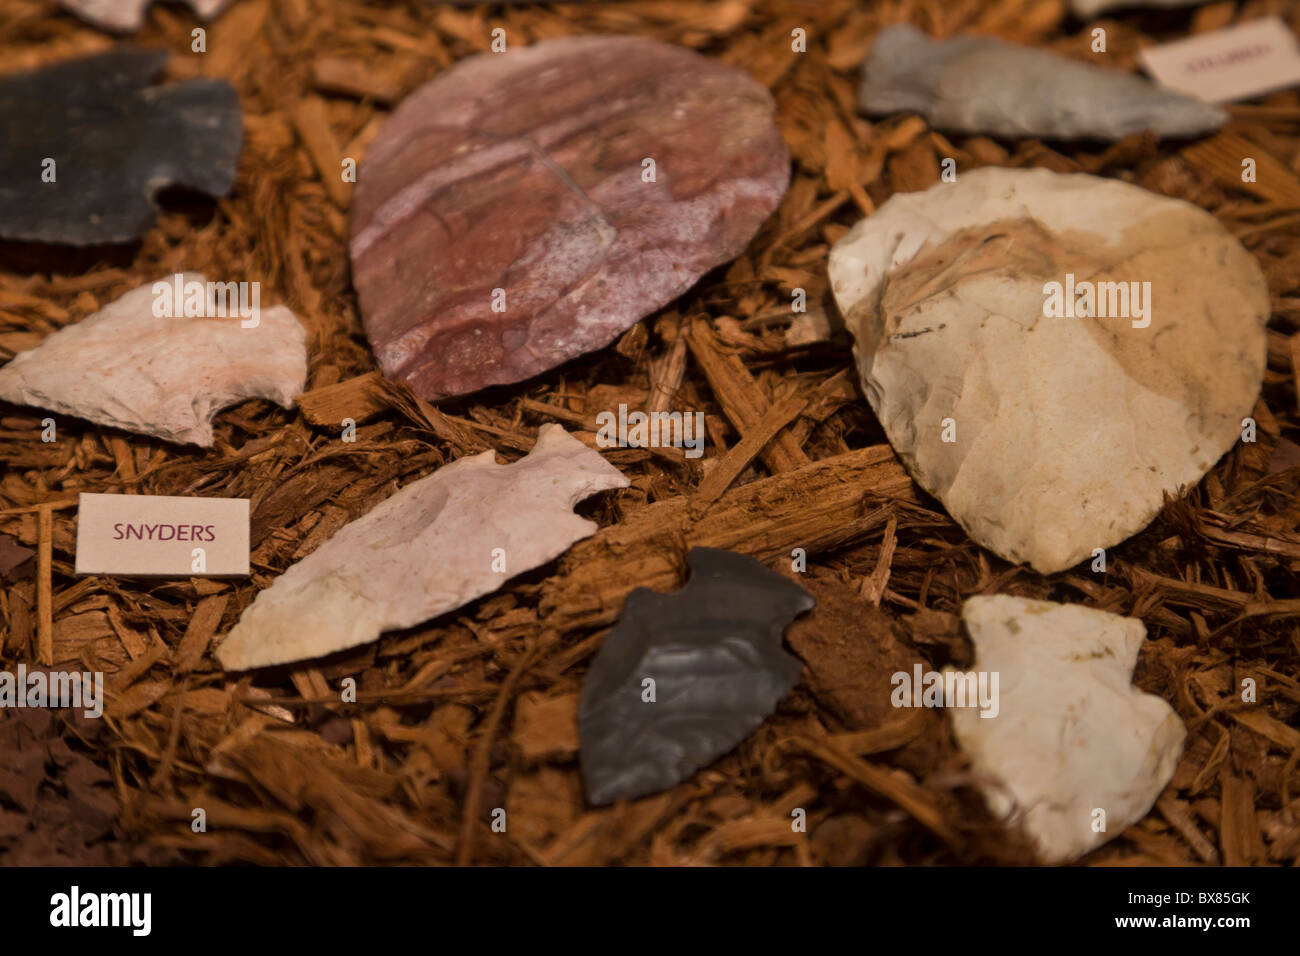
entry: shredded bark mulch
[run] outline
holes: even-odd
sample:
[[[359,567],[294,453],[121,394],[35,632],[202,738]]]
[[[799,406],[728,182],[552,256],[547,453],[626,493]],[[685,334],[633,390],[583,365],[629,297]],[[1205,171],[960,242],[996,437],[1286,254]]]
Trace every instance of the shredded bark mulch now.
[[[238,88],[247,132],[236,189],[219,203],[172,192],[157,225],[131,247],[74,251],[0,245],[0,362],[143,283],[186,270],[262,284],[262,304],[286,303],[310,329],[310,389],[293,412],[252,400],[219,416],[214,450],[176,446],[59,417],[57,443],[42,443],[42,410],[0,405],[0,530],[37,551],[36,572],[0,590],[0,669],[26,664],[105,672],[110,700],[100,721],[65,712],[0,711],[0,863],[964,864],[1033,862],[1028,844],[989,818],[943,714],[887,706],[891,672],[972,661],[957,615],[964,598],[998,592],[1083,604],[1141,618],[1148,629],[1134,681],[1174,706],[1190,733],[1175,777],[1147,817],[1083,860],[1089,864],[1293,864],[1300,860],[1300,503],[1300,96],[1291,90],[1233,109],[1229,127],[1200,141],[1068,144],[940,135],[915,115],[868,122],[853,109],[858,66],[880,26],[905,19],[936,35],[975,30],[1089,61],[1093,27],[1106,28],[1109,66],[1133,69],[1138,47],[1276,12],[1300,30],[1300,5],[1259,0],[1075,21],[1054,0],[687,0],[473,7],[349,0],[239,0],[207,29],[205,53],[191,52],[194,17],[181,5],[156,5],[134,43],[171,50],[167,77],[223,76]],[[1142,533],[1109,551],[1107,569],[1042,576],[985,553],[905,477],[860,391],[825,276],[829,247],[894,193],[932,186],[946,156],[962,171],[992,165],[1084,171],[1123,179],[1208,209],[1259,258],[1274,300],[1256,443],[1240,443]],[[744,68],[772,89],[795,166],[786,200],[743,255],[605,349],[525,384],[431,405],[380,379],[360,327],[346,249],[349,186],[337,175],[344,157],[359,158],[396,100],[456,60],[487,50],[498,25],[513,45],[573,33],[635,33],[686,46]],[[669,449],[607,451],[633,485],[581,507],[603,530],[559,560],[454,613],[334,658],[231,678],[209,652],[273,577],[402,485],[459,457],[489,448],[514,461],[549,421],[594,439],[596,413],[619,407],[705,411],[709,449],[701,461]],[[597,810],[585,804],[577,769],[576,698],[589,661],[632,587],[676,588],[691,544],[742,550],[789,574],[793,549],[804,548],[818,609],[787,632],[807,668],[796,692],[737,750],[666,793]],[[73,575],[78,491],[251,498],[253,575],[248,580],[149,580]],[[10,71],[120,44],[41,0],[6,0],[0,8],[0,65]],[[1241,156],[1258,159],[1258,183],[1241,183]],[[355,444],[341,441],[342,418],[358,421]],[[345,677],[356,678],[356,703],[340,699]],[[791,52],[794,29],[806,30],[807,53]],[[794,290],[806,290],[808,312],[791,312]],[[1256,682],[1258,702],[1242,702],[1245,679]],[[736,472],[729,484],[705,476],[720,467]],[[506,810],[506,832],[492,830],[495,809]]]

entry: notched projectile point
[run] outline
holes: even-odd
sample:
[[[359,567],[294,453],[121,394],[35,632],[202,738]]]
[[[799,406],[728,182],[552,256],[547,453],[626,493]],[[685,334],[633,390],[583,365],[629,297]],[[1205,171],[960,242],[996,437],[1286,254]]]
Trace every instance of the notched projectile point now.
[[[138,31],[144,24],[146,11],[156,0],[60,0],[63,6],[85,21],[107,31],[124,33]],[[200,20],[209,20],[219,14],[233,0],[182,0]]]
[[[169,55],[163,50],[120,49],[0,78],[0,165],[0,238],[82,246],[128,242],[144,234],[158,214],[152,198],[164,186],[181,184],[217,198],[226,194],[234,182],[242,138],[242,113],[234,87],[222,80],[195,79],[165,86],[151,86],[149,81],[161,71]]]
[[[365,329],[384,374],[428,401],[527,379],[614,341],[633,324],[683,293],[710,269],[737,256],[780,202],[790,179],[790,163],[768,90],[743,71],[685,49],[637,37],[583,36],[558,38],[462,60],[409,95],[388,118],[364,157],[353,202],[349,251]],[[654,156],[653,177],[643,162]]]
[[[16,538],[7,534],[0,533],[0,579],[10,584],[31,577],[35,569],[35,551],[19,544]]]
[[[174,286],[174,276],[133,289],[95,313],[46,337],[37,347],[19,354],[0,370],[0,399],[79,417],[90,421],[175,442],[210,447],[213,442],[212,422],[221,409],[250,398],[264,398],[288,408],[304,389],[307,372],[306,331],[291,311],[283,305],[259,310],[257,328],[246,328],[239,314],[215,317],[218,312],[231,312],[224,303],[218,310],[213,287],[200,273],[185,273],[181,287],[206,289],[205,316],[156,315],[155,285]]]
[[[692,573],[685,587],[667,595],[639,587],[628,596],[621,616],[596,655],[582,689],[579,710],[582,772],[589,800],[596,805],[644,795],[675,785],[735,746],[760,725],[798,680],[802,664],[780,646],[783,630],[798,615],[816,604],[809,592],[745,555],[697,546],[686,557]],[[648,703],[645,680],[654,680],[654,701]]]
[[[1213,216],[1194,206],[1115,180],[1034,170],[985,168],[963,174],[958,182],[893,197],[834,246],[828,267],[834,294],[852,335],[863,390],[898,455],[921,486],[939,499],[973,539],[1011,562],[1026,562],[1043,574],[1064,570],[1142,530],[1160,511],[1165,493],[1196,483],[1239,438],[1242,419],[1253,409],[1265,371],[1270,295],[1258,261]]]
[[[1186,734],[1182,721],[1163,699],[1134,688],[1130,681],[1146,631],[1141,621],[1085,607],[999,595],[971,598],[963,605],[963,618],[976,651],[975,670],[1000,674],[999,714],[984,719],[977,708],[948,709],[958,742],[971,759],[976,777],[989,781],[980,788],[992,814],[1003,819],[1018,818],[1046,862],[1069,862],[1108,840],[1145,815],[1174,773]],[[1095,808],[1105,809],[1106,830],[1094,831]]]
[[[897,25],[880,31],[864,64],[859,96],[859,107],[871,116],[911,111],[921,114],[936,128],[1009,137],[1090,138],[1118,140],[1130,134],[1149,130],[1159,136],[1191,136],[1217,129],[1227,121],[1227,113],[1219,107],[1163,89],[1138,76],[1069,59],[1054,53],[1019,46],[989,37],[963,36],[936,42],[911,25]]]
[[[340,531],[258,594],[215,655],[229,672],[323,656],[374,640],[384,631],[414,626],[501,588],[508,578],[494,569],[493,550],[506,552],[510,577],[543,565],[598,529],[596,523],[572,513],[574,504],[598,492],[629,486],[628,478],[557,425],[543,425],[532,451],[515,464],[496,465],[493,450],[462,458],[410,484]]]

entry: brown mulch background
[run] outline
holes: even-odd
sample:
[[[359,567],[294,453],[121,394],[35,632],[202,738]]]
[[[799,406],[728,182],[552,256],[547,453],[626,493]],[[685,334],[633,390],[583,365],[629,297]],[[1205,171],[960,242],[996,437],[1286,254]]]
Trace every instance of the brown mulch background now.
[[[1300,414],[1300,94],[1285,91],[1234,109],[1232,125],[1194,144],[1134,137],[1112,146],[940,136],[915,116],[870,122],[853,111],[858,66],[879,26],[906,19],[937,35],[976,30],[1088,60],[1093,26],[1107,28],[1109,66],[1133,69],[1138,47],[1276,12],[1300,31],[1300,4],[1285,2],[1214,3],[1184,12],[1126,12],[1081,24],[1053,0],[675,0],[481,8],[352,0],[239,0],[207,29],[207,53],[191,53],[192,16],[184,6],[156,5],[135,42],[170,49],[169,77],[221,76],[239,89],[247,133],[236,189],[220,202],[172,194],[157,225],[134,247],[75,252],[0,246],[0,361],[145,282],[183,270],[262,283],[262,304],[287,303],[310,329],[310,391],[292,413],[253,400],[220,415],[216,448],[204,452],[60,418],[57,443],[40,442],[42,411],[0,404],[0,529],[50,556],[45,568],[0,592],[0,670],[25,662],[107,672],[111,703],[100,721],[61,711],[0,711],[0,863],[970,864],[1032,862],[1031,852],[988,817],[942,714],[889,707],[889,674],[919,660],[934,668],[972,660],[956,615],[965,597],[994,591],[1079,603],[1141,618],[1149,630],[1134,680],[1175,707],[1190,734],[1173,782],[1147,817],[1084,860],[1094,864],[1293,864],[1300,859],[1300,503]],[[1110,551],[1104,575],[1082,567],[1046,578],[983,552],[902,476],[858,387],[824,271],[829,246],[892,194],[933,185],[946,155],[963,171],[984,165],[1037,166],[1117,177],[1209,209],[1259,257],[1274,300],[1257,443],[1239,445],[1146,530]],[[346,252],[348,187],[337,176],[342,156],[360,157],[394,101],[454,61],[487,49],[495,25],[516,45],[567,33],[643,33],[744,67],[772,89],[796,168],[787,198],[745,254],[607,348],[525,384],[431,406],[375,379],[355,308]],[[489,446],[514,461],[548,420],[593,438],[595,413],[619,405],[705,410],[710,434],[705,460],[634,449],[606,452],[633,484],[582,506],[604,529],[561,559],[452,614],[336,658],[230,678],[209,651],[272,578],[402,484]],[[668,792],[601,810],[585,805],[577,767],[574,710],[585,669],[630,587],[674,588],[689,544],[733,547],[787,571],[793,548],[805,547],[818,608],[786,633],[808,668],[796,692],[737,750]],[[72,574],[78,491],[250,497],[254,545],[251,580],[140,580]],[[0,69],[10,72],[120,43],[39,0],[0,4]],[[786,424],[724,493],[695,494],[707,470],[747,433],[781,422]],[[1259,183],[1240,183],[1241,156],[1258,158]],[[355,676],[359,702],[340,704],[340,681]],[[339,441],[343,416],[360,421],[354,444]],[[793,289],[807,290],[809,313],[791,314]],[[1240,702],[1243,679],[1258,683],[1258,704]],[[807,30],[807,53],[790,51],[794,28]],[[793,809],[807,810],[807,833],[791,830]],[[192,809],[206,810],[207,832],[192,832]],[[496,807],[507,809],[506,833],[489,827]]]

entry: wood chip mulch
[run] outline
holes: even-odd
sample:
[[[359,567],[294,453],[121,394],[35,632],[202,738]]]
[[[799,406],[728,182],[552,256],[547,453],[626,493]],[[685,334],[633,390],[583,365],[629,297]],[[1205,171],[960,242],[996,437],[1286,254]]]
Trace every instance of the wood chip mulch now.
[[[885,691],[892,670],[971,662],[956,613],[969,595],[998,592],[1079,603],[1141,618],[1149,630],[1134,680],[1175,707],[1190,732],[1178,771],[1150,814],[1083,861],[1090,864],[1293,864],[1300,861],[1300,409],[1300,97],[1292,90],[1234,109],[1230,126],[1202,141],[1067,145],[942,135],[913,115],[870,122],[854,112],[857,68],[880,26],[905,19],[936,35],[975,30],[1089,61],[1093,26],[1107,29],[1109,66],[1134,69],[1138,47],[1276,12],[1300,31],[1300,5],[1259,0],[1077,22],[1055,0],[685,0],[479,7],[344,0],[240,0],[207,28],[206,53],[191,53],[193,17],[182,5],[155,5],[136,43],[170,49],[169,78],[224,76],[237,86],[246,115],[246,141],[235,191],[219,202],[172,194],[157,225],[133,247],[75,252],[0,246],[0,362],[138,285],[183,270],[262,283],[262,304],[286,303],[310,327],[310,389],[294,412],[252,400],[219,416],[216,448],[204,452],[60,418],[57,443],[41,442],[41,410],[0,405],[0,530],[38,552],[34,575],[0,590],[0,669],[32,664],[106,672],[110,699],[101,721],[62,712],[0,712],[0,863],[952,864],[1032,862],[1028,846],[988,817],[942,714],[890,709]],[[859,389],[825,275],[829,247],[892,194],[935,184],[945,156],[962,172],[986,165],[1079,170],[1123,179],[1209,209],[1260,259],[1274,300],[1257,442],[1239,445],[1142,533],[1111,550],[1104,575],[1081,568],[1046,578],[981,551],[901,470]],[[433,406],[379,379],[359,323],[346,252],[349,188],[337,175],[343,157],[360,158],[393,103],[453,61],[487,49],[497,25],[514,45],[570,33],[638,33],[685,46],[745,68],[772,89],[796,168],[786,201],[743,256],[603,350],[531,382]],[[705,411],[709,450],[701,463],[668,449],[607,452],[633,484],[583,508],[603,529],[562,558],[457,612],[336,658],[231,679],[214,664],[211,647],[276,575],[404,483],[487,447],[511,461],[530,448],[540,423],[559,422],[593,442],[595,413],[618,406]],[[818,619],[793,625],[787,639],[808,665],[797,691],[736,751],[667,792],[605,809],[585,805],[576,762],[575,702],[587,665],[631,587],[675,588],[692,544],[733,548],[789,570],[792,549],[805,548]],[[155,581],[72,574],[79,491],[251,498],[252,579]],[[0,4],[0,65],[15,71],[120,43],[39,0]],[[1258,158],[1258,183],[1241,183],[1241,156]],[[355,444],[339,440],[342,417],[358,421]],[[343,678],[357,679],[356,704],[339,700]],[[793,290],[806,290],[808,312],[791,313]],[[806,30],[807,53],[791,52],[794,29]],[[1257,703],[1240,699],[1245,678],[1258,685]],[[490,828],[495,808],[507,810],[505,833]],[[807,811],[807,833],[790,826],[796,808]]]

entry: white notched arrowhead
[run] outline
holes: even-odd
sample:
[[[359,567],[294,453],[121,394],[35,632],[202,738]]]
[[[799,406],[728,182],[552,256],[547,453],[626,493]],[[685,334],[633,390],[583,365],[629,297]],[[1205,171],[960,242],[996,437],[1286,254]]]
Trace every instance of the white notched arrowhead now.
[[[544,425],[531,452],[513,465],[496,465],[492,450],[458,460],[406,486],[365,515],[348,524],[315,551],[283,573],[247,609],[215,654],[225,670],[244,670],[321,656],[372,641],[383,631],[414,626],[500,588],[508,578],[547,563],[596,530],[596,523],[572,513],[574,504],[598,492],[628,486],[628,478],[557,425]]]
[[[880,31],[864,64],[858,102],[863,112],[874,115],[917,111],[936,128],[1009,137],[1089,138],[1115,140],[1147,130],[1159,136],[1191,136],[1220,128],[1228,119],[1227,112],[1216,106],[1157,86],[1139,76],[1068,59],[1052,52],[1024,47],[983,36],[961,36],[937,42],[910,25],[896,25]]]
[[[1027,562],[1042,574],[1063,570],[1143,529],[1162,507],[1163,494],[1197,482],[1238,437],[1258,395],[1266,360],[1270,295],[1257,261],[1211,215],[1185,202],[1161,197],[1129,184],[1080,174],[985,168],[917,193],[897,194],[848,233],[831,251],[829,269],[833,292],[852,334],[863,388],[891,443],[918,483],[938,498],[974,540],[1012,562]],[[1044,308],[1070,284],[1079,293],[1091,286],[1094,313],[1105,303],[1105,317],[1047,317]]]
[[[1186,735],[1182,721],[1163,699],[1131,687],[1131,677],[1146,630],[1139,620],[1083,607],[1001,595],[970,598],[963,606],[963,619],[976,651],[975,670],[998,674],[998,715],[982,718],[978,707],[948,708],[959,745],[971,758],[973,772],[989,781],[981,789],[991,812],[1000,819],[1018,818],[1046,862],[1069,862],[1108,840],[1145,815],[1175,771]]]
[[[131,290],[78,323],[59,330],[0,369],[0,399],[79,417],[94,422],[175,442],[210,447],[213,443],[212,421],[221,409],[253,397],[267,399],[288,408],[302,392],[307,378],[306,331],[286,306],[258,310],[256,326],[243,327],[241,316],[216,317],[215,296],[208,297],[207,317],[155,316],[155,284],[173,285],[172,277]],[[182,289],[196,282],[212,293],[201,273],[184,273]]]

